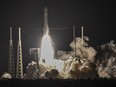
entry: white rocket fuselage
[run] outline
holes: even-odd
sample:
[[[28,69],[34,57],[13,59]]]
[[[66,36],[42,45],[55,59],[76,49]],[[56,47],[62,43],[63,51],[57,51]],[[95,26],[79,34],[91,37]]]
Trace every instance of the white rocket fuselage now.
[[[44,10],[44,25],[43,30],[43,34],[48,34],[49,32],[48,22],[48,18],[47,7],[45,7]]]

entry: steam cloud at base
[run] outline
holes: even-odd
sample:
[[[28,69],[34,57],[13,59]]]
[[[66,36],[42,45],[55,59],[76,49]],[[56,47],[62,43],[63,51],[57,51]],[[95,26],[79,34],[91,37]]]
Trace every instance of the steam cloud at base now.
[[[99,53],[97,57],[98,59],[96,64],[96,68],[98,72],[99,77],[104,78],[115,78],[116,76],[116,43],[115,45],[114,41],[110,41],[110,43],[107,43],[103,45],[102,44],[99,50]]]
[[[39,77],[39,73],[38,75],[39,71],[37,67],[37,63],[33,61],[32,62],[28,64],[27,69],[27,73],[23,75],[25,76],[22,78],[27,79],[38,79]]]
[[[11,79],[12,77],[9,73],[5,72],[2,76],[1,79]]]
[[[96,77],[94,66],[95,60],[95,56],[97,52],[96,52],[94,48],[89,46],[87,42],[89,41],[89,38],[88,37],[84,37],[83,41],[83,45],[82,42],[82,38],[78,37],[76,38],[75,38],[72,43],[71,41],[70,47],[72,48],[72,51],[68,51],[68,52],[60,50],[62,51],[57,51],[57,58],[52,59],[51,63],[52,64],[48,65],[44,62],[39,63],[39,69],[37,69],[37,63],[33,62],[29,63],[28,67],[27,68],[27,72],[24,77],[26,79],[35,79],[39,78],[46,79],[52,78],[53,79],[57,78],[62,79],[69,79],[86,78],[92,78]],[[74,41],[76,41],[76,45],[75,43]],[[75,49],[76,46],[76,51]],[[31,69],[31,73],[30,71]],[[38,75],[40,76],[37,76]]]
[[[36,62],[32,61],[28,64],[27,69],[27,71],[24,75],[23,79],[51,79],[49,78],[56,79],[67,79],[90,78],[94,78],[98,77],[103,78],[116,78],[116,43],[113,41],[111,41],[108,43],[101,45],[97,51],[87,43],[89,40],[90,39],[86,36],[85,35],[84,39],[80,38],[80,37],[75,38],[70,44],[71,49],[72,49],[71,51],[67,51],[59,50],[57,52],[57,58],[55,58],[51,59],[50,64],[47,65],[45,61],[37,62],[39,63],[39,67]],[[5,78],[10,79],[13,77],[8,73],[4,73],[1,78],[3,79]],[[82,42],[83,39],[83,43]]]

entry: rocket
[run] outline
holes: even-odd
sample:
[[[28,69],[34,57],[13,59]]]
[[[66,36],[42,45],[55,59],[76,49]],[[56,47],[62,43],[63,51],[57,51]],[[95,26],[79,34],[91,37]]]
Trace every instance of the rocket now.
[[[43,30],[43,34],[48,34],[49,32],[48,22],[48,18],[47,7],[45,7],[44,10],[44,25]]]

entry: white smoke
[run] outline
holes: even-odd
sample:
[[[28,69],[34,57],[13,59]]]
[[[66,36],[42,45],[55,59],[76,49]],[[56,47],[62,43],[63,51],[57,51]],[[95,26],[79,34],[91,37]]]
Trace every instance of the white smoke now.
[[[89,39],[86,35],[83,40],[83,44],[82,42],[82,38],[79,37],[75,38],[76,39],[72,41],[74,42],[71,42],[70,46],[72,49],[73,50],[68,52],[62,51],[58,51],[57,54],[58,58],[64,60],[66,60],[70,58],[74,58],[74,56],[76,56],[80,58],[84,58],[88,59],[91,63],[94,63],[95,59],[95,57],[96,53],[97,53],[93,47],[89,47],[88,43],[86,43],[90,40]]]
[[[65,51],[61,51],[63,50],[59,51],[61,50],[57,51],[57,55],[58,59],[65,61],[70,58],[72,58],[72,55],[69,54]]]
[[[102,44],[98,55],[99,60],[98,58],[96,65],[96,68],[98,72],[99,77],[106,78],[115,78],[116,76],[116,43],[115,45],[114,41],[110,41],[110,42],[103,45]]]
[[[2,76],[1,79],[11,79],[12,77],[9,73],[5,72]]]
[[[58,70],[54,69],[50,69],[49,71],[45,71],[44,74],[41,75],[40,78],[44,78],[48,79],[52,78],[53,79],[58,78],[59,74]]]
[[[38,79],[39,77],[39,71],[37,67],[37,63],[33,61],[32,62],[28,64],[27,68],[27,72],[24,76],[23,78],[26,79]]]
[[[89,46],[87,42],[89,41],[89,38],[87,36],[84,37],[84,39],[83,39],[83,43],[82,43],[82,38],[79,37],[75,38],[75,40],[73,40],[73,42],[71,42],[70,47],[73,49],[73,52],[75,52],[76,53],[76,56],[79,56],[80,58],[86,58],[92,63],[95,61],[95,55],[96,55],[96,52],[95,49],[93,47],[89,47]],[[75,43],[76,42],[76,43]],[[76,51],[76,52],[75,52]],[[74,53],[73,54],[74,54]]]
[[[88,37],[84,37],[83,42],[82,44],[82,38],[78,37],[76,38],[74,38],[76,39],[72,41],[74,42],[71,42],[70,46],[72,49],[73,50],[68,52],[64,51],[58,51],[57,53],[58,59],[60,59],[64,61],[65,61],[64,68],[64,72],[61,72],[60,75],[66,79],[69,78],[73,78],[71,79],[78,78],[85,78],[90,76],[90,72],[91,74],[94,73],[92,68],[91,63],[94,63],[95,59],[95,56],[97,52],[96,52],[94,48],[90,47],[89,46],[87,42],[88,40],[89,42],[89,38]]]
[[[62,79],[71,79],[84,78],[95,77],[94,72],[94,68],[93,70],[92,64],[94,64],[96,52],[94,48],[89,46],[87,42],[88,40],[89,42],[89,38],[88,37],[84,37],[83,42],[82,44],[82,38],[78,37],[76,39],[71,42],[70,47],[73,49],[70,51],[66,51],[68,52],[64,51],[60,50],[61,51],[57,51],[57,58],[50,61],[52,63],[49,65],[45,64],[47,63],[41,62],[39,64],[39,68],[37,68],[37,63],[33,62],[29,63],[28,67],[27,68],[27,72],[24,76],[25,79],[37,79],[38,77],[43,79],[47,79],[51,78],[53,79],[57,78]],[[75,43],[76,41],[76,45]],[[38,74],[39,72],[39,76]]]

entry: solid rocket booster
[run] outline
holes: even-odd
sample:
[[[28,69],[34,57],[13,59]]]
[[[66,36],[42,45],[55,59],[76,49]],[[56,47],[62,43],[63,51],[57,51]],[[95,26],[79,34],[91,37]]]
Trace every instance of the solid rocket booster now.
[[[43,32],[44,34],[49,33],[48,21],[48,17],[47,8],[46,6],[44,9],[44,25]]]

